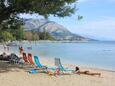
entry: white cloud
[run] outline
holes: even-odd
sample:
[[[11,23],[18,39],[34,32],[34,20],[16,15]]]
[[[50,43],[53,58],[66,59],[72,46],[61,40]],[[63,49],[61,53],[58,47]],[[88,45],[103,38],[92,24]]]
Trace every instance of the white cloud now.
[[[44,17],[37,14],[29,14],[23,13],[25,14],[19,14],[19,17],[29,19],[29,18],[38,19],[44,18]]]
[[[96,21],[85,21],[76,26],[77,30],[76,28],[75,32],[88,37],[92,37],[105,40],[105,39],[108,40],[115,40],[115,17],[101,17],[104,18],[100,20],[100,19]]]

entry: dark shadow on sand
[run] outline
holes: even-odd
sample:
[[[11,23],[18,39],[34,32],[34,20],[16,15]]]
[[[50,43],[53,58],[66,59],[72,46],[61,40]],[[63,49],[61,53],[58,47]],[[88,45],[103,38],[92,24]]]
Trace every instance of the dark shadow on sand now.
[[[13,72],[19,72],[19,69],[21,69],[25,71],[26,72],[32,68],[34,68],[30,65],[24,65],[16,64],[12,64],[6,61],[0,61],[0,73],[4,73]]]

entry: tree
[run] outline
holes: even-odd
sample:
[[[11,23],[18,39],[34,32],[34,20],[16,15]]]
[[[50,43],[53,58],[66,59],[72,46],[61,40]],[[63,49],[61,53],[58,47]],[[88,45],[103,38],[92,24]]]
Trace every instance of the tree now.
[[[31,36],[33,36],[32,32],[25,32],[24,35],[25,35],[25,39],[31,41],[33,37]]]
[[[79,20],[83,19],[83,16],[78,15],[78,20]]]
[[[13,33],[13,34],[16,38],[16,40],[23,40],[24,38],[24,31],[23,27],[19,27],[19,29],[16,29]]]
[[[33,41],[35,41],[39,40],[39,36],[36,32],[34,35],[33,33]]]
[[[0,39],[1,42],[6,41],[11,41],[15,39],[15,37],[12,37],[14,36],[10,33],[6,31],[4,31],[0,33],[0,37],[1,41]]]
[[[39,40],[39,35],[37,34],[38,33],[33,30],[31,31],[32,35],[32,40],[34,41]]]
[[[39,34],[39,39],[42,40],[55,40],[55,38],[51,36],[48,32],[41,32],[37,33]]]
[[[78,0],[0,0],[0,28],[1,30],[6,29],[18,29],[14,27],[16,27],[22,23],[20,22],[21,20],[18,15],[18,14],[23,13],[30,13],[30,14],[34,13],[38,13],[40,15],[44,16],[46,18],[50,15],[59,16],[57,17],[62,17],[69,16],[75,12],[75,5],[74,7],[70,5],[76,2]]]

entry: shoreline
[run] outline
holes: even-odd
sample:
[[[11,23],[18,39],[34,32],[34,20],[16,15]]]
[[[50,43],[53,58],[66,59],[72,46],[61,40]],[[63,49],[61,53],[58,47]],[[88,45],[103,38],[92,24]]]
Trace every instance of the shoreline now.
[[[115,72],[115,70],[113,70],[102,67],[98,68],[100,67],[90,67],[90,65],[84,65],[86,64],[81,65],[81,64],[76,65],[71,63],[65,63],[63,64],[62,60],[61,62],[62,62],[63,65],[67,66],[65,65],[70,66],[71,66],[75,67],[79,65],[79,67],[83,68],[83,69],[87,68],[86,69],[98,70],[102,71]],[[41,58],[42,59],[50,61],[54,61],[54,59],[53,58],[43,57],[45,56],[40,56]]]
[[[84,71],[87,70],[91,72],[92,73],[101,73],[101,74],[100,78],[99,76],[95,76],[80,74],[81,75],[77,74],[65,75],[54,76],[50,76],[44,73],[33,74],[29,74],[28,72],[31,68],[31,66],[27,67],[20,68],[18,64],[17,66],[13,64],[14,65],[10,64],[7,64],[3,62],[0,62],[0,80],[1,86],[38,86],[36,85],[41,86],[48,86],[46,85],[55,86],[115,86],[115,79],[114,75],[115,77],[115,72],[113,72],[105,70],[94,68],[89,68],[84,66],[80,66],[80,71]],[[40,60],[41,64],[54,67],[54,60],[51,58],[46,58],[42,56],[40,56]],[[67,67],[73,69],[75,68],[75,65],[67,64],[61,64],[65,67]]]
[[[107,68],[103,69],[105,68],[92,67],[88,66],[89,65],[86,66],[85,64],[83,65],[78,64],[81,69],[85,69],[94,70],[105,71],[110,72],[114,72],[115,74],[115,70],[105,69]],[[45,64],[51,66],[53,65],[54,67],[54,59],[53,58],[49,58],[42,56],[40,56],[40,58],[41,62],[45,63]],[[65,63],[63,64],[62,62],[62,65],[67,66],[71,68],[71,67],[74,68],[77,66],[77,65],[69,63]],[[4,52],[8,55],[10,55],[12,53],[10,52]],[[15,53],[19,58],[20,56],[20,55],[16,53]],[[3,52],[0,52],[1,55]],[[46,63],[50,63],[48,64],[46,64]]]
[[[84,68],[84,69],[87,68],[87,69],[92,69],[92,70],[100,70],[101,71],[115,72],[115,70],[107,69],[107,68],[101,67],[99,68],[99,67],[90,67],[90,65],[85,65],[85,64],[82,65],[82,64],[78,64],[80,68],[81,67],[81,68]],[[53,58],[47,58],[48,57],[40,56],[41,58],[40,59],[43,59],[43,62],[44,60],[48,60],[49,62],[52,63],[52,61],[54,61],[54,59]],[[64,63],[64,64],[62,63],[63,65],[74,66],[74,67],[78,65],[72,64],[72,63]],[[7,55],[10,55],[12,53],[8,51],[8,52],[5,52]],[[18,53],[15,53],[19,57],[21,56]],[[3,52],[0,51],[0,56]],[[2,46],[1,44],[0,46]],[[54,62],[53,62],[54,63]]]
[[[103,67],[99,66],[101,67],[95,67],[97,66],[93,67],[92,67],[89,65],[83,64],[79,64],[75,65],[74,63],[72,64],[71,62],[67,63],[68,61],[66,63],[62,63],[67,60],[63,59],[63,62],[61,59],[62,64],[64,65],[71,66],[75,66],[73,67],[78,66],[82,68],[85,68],[94,70],[98,70],[111,72],[115,72],[115,68],[113,71],[111,67],[111,69],[107,69],[107,67]],[[40,56],[41,58],[46,60],[53,61],[54,61],[54,58],[49,58],[44,56]]]

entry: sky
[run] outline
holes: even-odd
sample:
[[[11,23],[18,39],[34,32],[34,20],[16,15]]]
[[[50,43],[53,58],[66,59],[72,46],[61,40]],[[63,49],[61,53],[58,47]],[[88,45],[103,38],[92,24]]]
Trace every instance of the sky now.
[[[76,3],[77,8],[79,9],[76,13],[69,17],[61,18],[51,16],[50,15],[49,20],[57,22],[57,23],[62,25],[68,29],[72,32],[77,34],[83,36],[90,38],[101,40],[115,41],[115,0],[79,0],[78,3]],[[32,16],[28,15],[23,15],[23,17],[30,18],[38,18],[38,16],[36,15]],[[83,19],[81,20],[77,20],[77,16],[79,15],[83,16]]]

